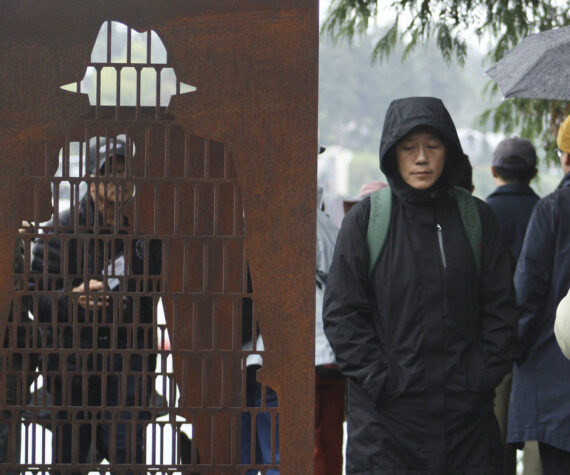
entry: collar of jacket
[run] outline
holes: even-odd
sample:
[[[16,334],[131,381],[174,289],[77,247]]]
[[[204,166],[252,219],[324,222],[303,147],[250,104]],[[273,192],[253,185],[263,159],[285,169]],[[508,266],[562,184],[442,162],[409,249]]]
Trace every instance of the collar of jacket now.
[[[433,186],[426,190],[419,190],[412,187],[405,182],[399,173],[397,173],[393,176],[388,178],[389,183],[393,194],[402,202],[406,204],[423,205],[427,206],[437,204],[443,202],[449,194],[449,186],[446,186],[446,180],[441,179]]]
[[[570,172],[566,174],[559,185],[557,189],[565,188],[570,186]]]
[[[530,195],[535,196],[536,194],[532,188],[528,185],[519,183],[509,183],[498,187],[487,197],[491,197],[501,195],[514,195],[512,194],[521,195]]]

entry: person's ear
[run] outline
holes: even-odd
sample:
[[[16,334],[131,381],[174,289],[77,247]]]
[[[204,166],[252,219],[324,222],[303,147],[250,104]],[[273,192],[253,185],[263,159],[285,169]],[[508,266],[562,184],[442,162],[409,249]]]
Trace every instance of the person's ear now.
[[[496,178],[499,176],[497,172],[496,171],[494,166],[491,166],[491,172],[493,177]]]

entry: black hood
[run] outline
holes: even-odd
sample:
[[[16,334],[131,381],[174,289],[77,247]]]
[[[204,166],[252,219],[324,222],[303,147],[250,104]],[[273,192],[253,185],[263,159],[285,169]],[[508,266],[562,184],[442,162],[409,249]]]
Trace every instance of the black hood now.
[[[447,190],[453,185],[459,182],[463,168],[463,163],[466,158],[464,154],[453,122],[449,113],[440,99],[429,97],[411,97],[393,100],[386,113],[380,145],[380,166],[394,192],[414,190],[401,179],[396,165],[393,150],[394,145],[414,129],[420,126],[427,126],[435,130],[446,145],[446,162],[443,174],[433,188]]]

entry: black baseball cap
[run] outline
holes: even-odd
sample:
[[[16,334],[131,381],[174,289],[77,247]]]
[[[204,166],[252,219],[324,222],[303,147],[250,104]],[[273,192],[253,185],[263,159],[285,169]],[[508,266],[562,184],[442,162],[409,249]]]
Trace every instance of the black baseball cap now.
[[[514,137],[505,139],[499,143],[493,153],[492,166],[500,168],[511,169],[532,169],[536,168],[537,158],[535,148],[529,140],[524,138]]]
[[[108,158],[115,156],[120,157],[126,157],[126,143],[124,139],[116,137],[108,139],[102,138],[99,140],[94,140],[90,147],[88,172],[92,175],[96,174],[97,168],[101,174],[105,173],[104,167]]]

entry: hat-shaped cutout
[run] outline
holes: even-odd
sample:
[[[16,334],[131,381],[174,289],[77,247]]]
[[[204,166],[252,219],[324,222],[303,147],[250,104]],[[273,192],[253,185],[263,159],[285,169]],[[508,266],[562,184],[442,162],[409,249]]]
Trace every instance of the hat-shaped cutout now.
[[[139,32],[119,22],[106,20],[101,27],[91,54],[91,62],[87,67],[83,80],[61,86],[62,89],[76,93],[87,93],[91,105],[110,106],[135,106],[168,107],[171,96],[194,92],[197,87],[178,81],[173,68],[169,65],[166,47],[155,31]]]

